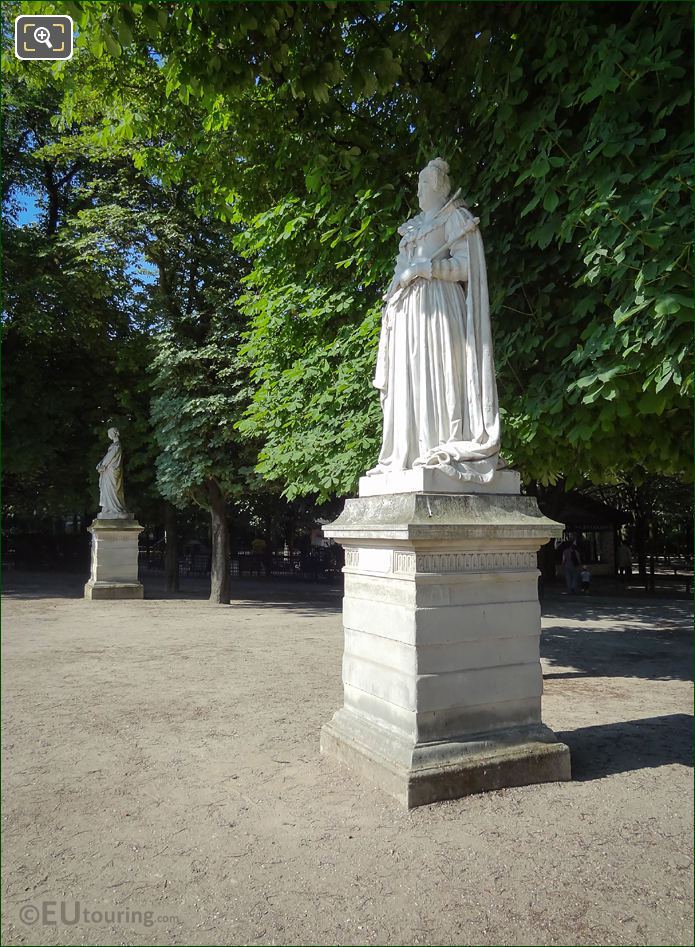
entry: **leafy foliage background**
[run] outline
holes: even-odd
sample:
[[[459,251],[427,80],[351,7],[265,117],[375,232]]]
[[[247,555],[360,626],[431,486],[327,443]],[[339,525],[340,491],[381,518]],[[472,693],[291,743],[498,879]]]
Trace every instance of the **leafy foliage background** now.
[[[182,187],[201,218],[212,215],[234,232],[233,252],[248,261],[236,303],[237,343],[216,334],[214,359],[228,362],[247,388],[233,403],[208,405],[224,440],[240,436],[259,451],[257,471],[293,497],[309,493],[322,498],[350,492],[379,449],[380,417],[377,392],[370,387],[379,328],[380,300],[395,256],[397,224],[416,211],[415,184],[418,168],[438,153],[450,161],[452,178],[480,219],[487,250],[505,455],[529,480],[606,481],[660,474],[687,477],[690,469],[692,269],[692,7],[688,4],[497,4],[339,3],[129,4],[83,2],[45,5],[73,16],[79,27],[75,59],[50,71],[60,95],[58,129],[92,155],[125,156],[143,178],[165,188]],[[27,87],[45,85],[47,77],[16,61],[9,66]],[[171,401],[168,424],[181,414]]]

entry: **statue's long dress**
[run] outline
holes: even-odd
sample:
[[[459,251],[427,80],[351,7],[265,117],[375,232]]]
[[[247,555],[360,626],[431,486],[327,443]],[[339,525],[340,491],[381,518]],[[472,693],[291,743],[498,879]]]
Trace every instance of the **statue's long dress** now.
[[[423,213],[398,229],[402,235],[392,288],[401,272],[416,260],[429,260],[445,244],[449,249],[435,258],[435,272],[447,278],[417,279],[402,290],[391,293],[384,312],[378,360],[374,384],[381,392],[383,415],[383,439],[378,464],[369,474],[391,473],[421,466],[437,467],[453,478],[479,482],[491,481],[497,465],[500,428],[489,313],[487,281],[482,241],[474,219],[461,204],[451,203],[430,220]]]
[[[100,464],[101,468],[99,480],[100,504],[102,511],[99,517],[106,518],[110,515],[120,517],[128,515],[125,505],[121,443],[112,443]]]

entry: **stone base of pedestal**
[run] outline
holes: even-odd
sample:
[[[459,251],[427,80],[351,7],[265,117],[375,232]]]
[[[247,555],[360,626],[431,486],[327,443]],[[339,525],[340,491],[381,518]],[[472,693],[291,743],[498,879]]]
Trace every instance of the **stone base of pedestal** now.
[[[419,744],[410,744],[395,733],[383,730],[343,708],[321,730],[321,752],[331,756],[397,799],[405,807],[410,808],[502,788],[571,779],[569,750],[545,727],[506,731],[470,739],[465,742],[453,741]]]
[[[370,779],[410,807],[490,789],[570,778],[569,751],[541,721],[542,674],[539,657],[540,621],[536,552],[549,538],[562,534],[562,526],[542,516],[534,498],[515,494],[412,492],[349,499],[341,516],[323,531],[345,546],[344,649],[343,666],[344,706],[322,730],[321,749]]]
[[[94,582],[90,580],[85,584],[84,591],[84,599],[93,600],[134,599],[143,599],[144,595],[144,587],[140,582],[132,583],[110,583],[105,581],[99,582]]]
[[[410,493],[439,494],[520,494],[520,476],[518,472],[507,468],[496,470],[491,480],[485,483],[476,483],[453,479],[437,468],[420,467],[413,469],[392,473],[361,477],[359,481],[359,496],[363,497]]]
[[[88,600],[142,599],[144,594],[143,586],[138,580],[138,537],[142,529],[139,523],[132,519],[95,519],[89,529],[92,535],[91,570],[90,578],[85,586],[84,597]]]

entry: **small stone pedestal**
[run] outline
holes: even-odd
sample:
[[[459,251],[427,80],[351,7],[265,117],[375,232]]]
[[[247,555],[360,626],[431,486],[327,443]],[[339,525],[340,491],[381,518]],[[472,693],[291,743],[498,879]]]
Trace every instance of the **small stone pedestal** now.
[[[119,599],[142,599],[144,592],[142,584],[138,580],[138,537],[143,527],[133,519],[100,519],[96,518],[88,529],[92,535],[91,558],[91,576],[85,586],[84,597],[90,600]]]
[[[345,546],[344,649],[343,669],[344,705],[321,730],[321,750],[341,760],[389,792],[408,808],[496,788],[570,779],[570,752],[541,721],[542,674],[539,657],[540,617],[536,552],[550,538],[561,535],[562,526],[542,516],[534,498],[518,495],[518,475],[511,471],[500,471],[505,487],[517,493],[470,492],[462,494],[420,491],[436,479],[428,472],[409,471],[398,494],[379,494],[378,478],[369,478],[372,495],[346,501],[343,514],[323,532]]]

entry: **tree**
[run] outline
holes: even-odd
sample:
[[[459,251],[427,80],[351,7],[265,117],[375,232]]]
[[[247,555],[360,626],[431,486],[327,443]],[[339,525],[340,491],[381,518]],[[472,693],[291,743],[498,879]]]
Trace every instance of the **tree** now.
[[[465,193],[473,197],[487,243],[506,452],[525,474],[542,480],[589,475],[602,480],[641,462],[655,422],[660,438],[650,451],[650,470],[681,475],[689,468],[687,429],[692,378],[688,358],[691,285],[689,227],[692,147],[691,8],[683,4],[557,5],[399,4],[248,4],[162,7],[83,3],[69,5],[82,24],[83,44],[94,54],[115,57],[109,67],[123,80],[147,62],[170,98],[185,106],[186,126],[150,109],[136,114],[116,95],[119,126],[163,130],[185,144],[166,155],[153,148],[142,159],[166,174],[195,175],[201,203],[244,224],[239,246],[254,262],[243,307],[252,322],[245,349],[257,390],[243,429],[264,442],[259,470],[285,484],[287,494],[347,492],[378,447],[378,402],[368,386],[378,330],[378,298],[393,256],[392,227],[414,203],[413,174],[426,157],[443,152]]]
[[[693,499],[691,488],[674,478],[648,476],[645,471],[638,481],[626,476],[618,478],[614,484],[597,486],[587,485],[587,492],[610,504],[623,509],[630,514],[634,545],[640,576],[647,580],[648,559],[660,553],[669,557],[673,555],[692,556]]]
[[[240,416],[247,394],[247,381],[237,358],[242,322],[236,303],[244,265],[232,248],[233,233],[230,226],[197,217],[183,195],[166,217],[167,240],[160,236],[147,251],[159,270],[158,290],[163,308],[171,316],[157,339],[153,384],[152,422],[159,451],[157,462],[157,483],[162,495],[180,508],[192,502],[211,512],[211,603],[230,603],[230,573],[229,500],[243,494],[253,460],[241,446],[233,421]]]
[[[140,169],[139,153],[144,143],[131,135],[101,140],[99,133],[107,113],[89,83],[90,59],[82,56],[67,71],[31,72],[9,68],[10,79],[24,98],[24,122],[34,114],[25,106],[28,99],[48,104],[39,111],[50,134],[28,158],[71,171],[60,179],[73,182],[73,199],[55,203],[54,217],[62,236],[55,248],[55,270],[68,277],[66,299],[76,290],[75,280],[90,275],[89,288],[95,298],[105,287],[116,288],[124,326],[135,333],[134,362],[124,357],[122,333],[114,337],[113,350],[119,357],[121,377],[104,370],[106,392],[130,409],[127,445],[140,467],[130,462],[128,486],[154,490],[154,467],[157,471],[156,504],[165,520],[167,539],[167,586],[174,589],[178,578],[175,511],[194,501],[211,511],[213,552],[212,601],[229,601],[229,568],[227,503],[235,488],[236,435],[232,427],[244,376],[235,367],[239,315],[234,304],[243,270],[231,243],[231,226],[197,214],[191,181],[170,181]],[[74,88],[84,93],[79,119],[56,128],[58,107],[67,108]],[[13,263],[29,287],[34,278],[27,260],[13,255]],[[97,333],[112,333],[111,325],[92,309],[89,324]],[[41,317],[33,308],[25,314],[28,330],[35,331]],[[98,356],[97,338],[84,341],[95,348],[84,359],[86,367]],[[39,291],[51,291],[43,272],[37,273]],[[46,331],[46,345],[55,346],[56,325]],[[146,74],[136,94],[148,97]],[[62,479],[59,500],[71,502]],[[76,402],[69,409],[76,423],[81,411]],[[68,346],[64,371],[75,354]],[[34,143],[38,140],[33,130],[24,140]],[[29,346],[29,360],[36,354],[36,345]],[[163,455],[155,462],[160,443]],[[37,381],[44,367],[37,366]]]
[[[157,489],[165,500],[164,515],[167,525],[167,587],[176,588],[178,566],[173,548],[176,529],[173,506],[182,509],[193,502],[210,512],[212,549],[211,602],[228,604],[230,575],[228,503],[244,486],[243,456],[233,424],[240,415],[247,384],[237,358],[241,320],[236,303],[245,266],[233,249],[234,230],[228,225],[196,213],[189,182],[166,184],[137,170],[132,161],[94,190],[95,206],[80,215],[80,233],[74,244],[85,254],[104,244],[149,266],[156,277],[147,287],[151,325],[159,330],[150,345],[153,360],[148,372],[148,391],[154,394],[148,429],[158,450],[150,449],[151,456],[156,457]],[[121,148],[133,149],[137,142]]]
[[[188,346],[170,329],[160,336],[157,356],[155,360],[155,395],[152,408],[152,418],[160,451],[157,463],[157,479],[162,494],[179,506],[192,501],[210,512],[212,548],[210,601],[217,604],[230,602],[230,544],[227,506],[229,499],[243,492],[243,462],[232,420],[238,413],[238,368],[229,357],[234,341],[229,330],[215,322],[200,344],[189,342]]]
[[[241,227],[238,247],[253,263],[241,308],[251,321],[243,352],[256,389],[242,432],[263,442],[259,469],[291,495],[346,493],[375,455],[379,438],[379,403],[369,384],[378,333],[379,301],[394,252],[393,228],[414,206],[414,174],[425,159],[441,152],[475,206],[487,245],[505,451],[526,476],[541,480],[592,478],[609,481],[646,463],[650,472],[684,476],[689,469],[691,272],[690,221],[692,138],[692,10],[686,4],[404,4],[400,3],[141,5],[85,2],[61,6],[80,22],[77,57],[87,61],[89,82],[69,85],[62,109],[67,124],[90,110],[97,94],[107,119],[97,134],[101,141],[139,140],[139,165],[163,181],[194,180],[199,207]]]
[[[58,112],[60,97],[50,81],[41,88],[27,86],[10,73],[5,82],[3,101],[3,157],[5,164],[3,217],[5,288],[2,324],[4,360],[3,384],[4,420],[4,505],[7,512],[37,516],[88,512],[96,508],[97,482],[94,466],[104,451],[107,425],[114,423],[121,430],[126,447],[127,487],[151,488],[153,479],[141,462],[138,410],[144,404],[142,378],[149,354],[141,298],[126,271],[127,262],[102,248],[86,255],[75,241],[74,221],[91,205],[87,185],[90,175],[100,172],[78,153],[61,153],[56,148],[59,137],[51,121]],[[19,195],[30,192],[41,206],[37,222],[26,224],[19,223]]]
[[[390,104],[420,131],[419,149],[403,144],[412,168],[419,166],[424,138],[433,154],[442,149],[475,201],[488,247],[500,395],[505,421],[504,449],[525,474],[543,480],[612,479],[623,468],[643,466],[645,441],[660,418],[658,443],[652,443],[647,463],[653,472],[687,475],[692,373],[688,355],[692,306],[689,232],[692,145],[689,17],[684,9],[631,7],[610,24],[603,9],[559,7],[542,28],[529,6],[500,28],[475,12],[480,37],[456,30],[456,15],[447,11],[450,39],[437,33],[448,25],[435,14],[428,24],[428,47],[436,47],[434,81],[400,82]],[[327,143],[314,168],[307,166],[306,187],[253,220],[245,235],[246,247],[259,249],[246,306],[254,321],[246,350],[259,383],[244,429],[264,439],[260,469],[284,480],[289,489],[353,490],[357,473],[371,464],[378,446],[376,398],[367,396],[378,323],[373,280],[384,286],[384,250],[361,225],[387,227],[406,181],[403,174],[395,191],[370,165],[375,156],[358,154],[339,186],[350,156]],[[307,255],[307,232],[314,266],[308,281],[290,244]],[[364,144],[353,123],[341,121],[341,135],[359,151]],[[321,465],[314,443],[333,444],[331,464]],[[297,405],[306,403],[309,425],[297,420]],[[568,55],[570,43],[586,52]],[[341,326],[342,311],[353,317]]]

